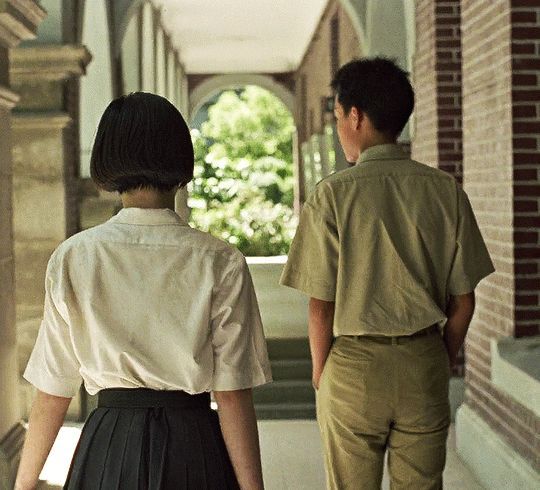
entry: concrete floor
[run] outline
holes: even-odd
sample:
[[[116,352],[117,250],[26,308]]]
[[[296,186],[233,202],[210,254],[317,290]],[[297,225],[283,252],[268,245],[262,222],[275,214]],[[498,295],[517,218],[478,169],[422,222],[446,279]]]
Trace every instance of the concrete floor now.
[[[259,421],[262,458],[266,490],[325,490],[325,479],[320,439],[316,422],[311,420],[279,421]],[[39,488],[46,489],[54,489],[61,488],[67,473],[69,463],[80,433],[80,427],[64,426],[61,431],[41,476],[48,483]],[[452,429],[449,439],[447,464],[444,476],[444,488],[448,490],[485,490],[476,481],[472,473],[459,458],[455,451],[454,433]],[[383,490],[388,489],[388,479],[385,473],[383,484]]]

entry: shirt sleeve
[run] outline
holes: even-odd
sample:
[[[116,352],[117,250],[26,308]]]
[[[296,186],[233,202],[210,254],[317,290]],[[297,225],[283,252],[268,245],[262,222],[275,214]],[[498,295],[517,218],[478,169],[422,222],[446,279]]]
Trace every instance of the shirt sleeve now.
[[[288,259],[280,279],[280,284],[299,290],[311,297],[326,301],[335,301],[336,286],[338,270],[339,248],[339,241],[337,227],[330,205],[330,201],[324,192],[324,183],[321,183],[303,206],[297,230],[289,251]]]
[[[73,349],[68,323],[60,311],[58,300],[54,297],[61,283],[53,278],[58,274],[58,267],[51,258],[48,265],[45,282],[45,292],[44,313],[38,336],[24,373],[23,377],[41,391],[52,395],[69,398],[75,396],[79,389],[82,381],[79,371],[80,366]]]
[[[265,337],[257,301],[250,273],[245,258],[238,252],[231,259],[226,267],[214,298],[212,308],[212,340],[214,363],[212,390],[221,391],[226,391],[250,388],[270,382],[272,378]]]
[[[449,294],[455,296],[469,293],[473,291],[481,280],[490,274],[495,270],[476,220],[468,196],[458,184],[457,188],[458,220],[455,253],[449,276],[448,287]]]

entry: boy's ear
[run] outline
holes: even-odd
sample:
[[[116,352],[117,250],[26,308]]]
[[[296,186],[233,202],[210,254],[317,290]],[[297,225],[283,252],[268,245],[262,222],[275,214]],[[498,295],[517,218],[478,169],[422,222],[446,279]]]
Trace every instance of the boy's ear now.
[[[356,130],[358,130],[362,121],[364,114],[355,107],[353,106],[350,110],[349,116],[349,120],[351,127],[351,129]]]

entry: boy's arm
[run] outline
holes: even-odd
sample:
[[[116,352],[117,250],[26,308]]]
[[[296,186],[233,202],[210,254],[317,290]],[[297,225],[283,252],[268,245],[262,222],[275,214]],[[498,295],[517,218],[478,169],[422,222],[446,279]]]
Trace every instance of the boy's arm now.
[[[454,366],[457,355],[465,339],[475,308],[475,296],[474,291],[466,294],[455,296],[450,296],[449,303],[447,309],[447,317],[448,319],[444,328],[444,340],[449,357],[450,365]]]
[[[333,322],[335,306],[335,302],[329,302],[311,297],[309,304],[309,316],[308,325],[310,348],[312,359],[312,380],[314,388],[318,390],[320,377],[329,354],[333,339]]]

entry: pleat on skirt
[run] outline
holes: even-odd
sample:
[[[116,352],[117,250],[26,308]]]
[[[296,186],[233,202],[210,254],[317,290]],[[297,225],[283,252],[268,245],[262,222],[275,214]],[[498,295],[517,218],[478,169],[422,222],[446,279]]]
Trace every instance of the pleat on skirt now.
[[[217,413],[210,408],[210,398],[208,393],[193,395],[176,391],[156,391],[148,389],[112,389],[101,391],[98,396],[98,407],[91,413],[84,426],[70,468],[64,489],[76,490],[226,490],[239,488],[225,445],[220,428]]]

